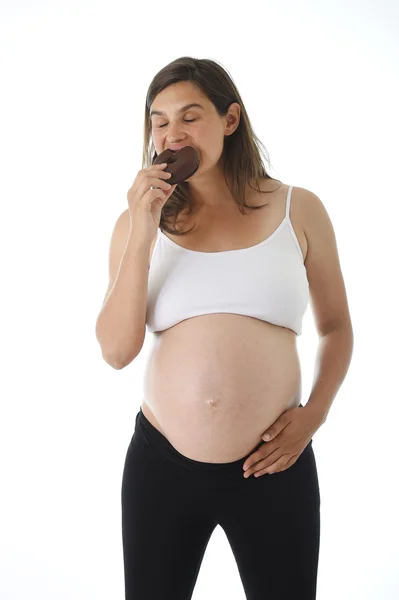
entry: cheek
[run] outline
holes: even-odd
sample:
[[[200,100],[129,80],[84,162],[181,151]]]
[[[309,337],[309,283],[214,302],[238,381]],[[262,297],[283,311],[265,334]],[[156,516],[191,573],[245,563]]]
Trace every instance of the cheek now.
[[[161,138],[160,133],[155,130],[151,130],[151,136],[153,140],[155,146],[158,146]]]

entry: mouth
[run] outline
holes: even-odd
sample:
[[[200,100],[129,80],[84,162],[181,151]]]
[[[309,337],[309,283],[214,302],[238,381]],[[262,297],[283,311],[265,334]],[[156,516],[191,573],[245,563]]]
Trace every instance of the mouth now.
[[[185,145],[186,146],[173,147],[173,146],[166,148],[172,151],[177,151],[182,149],[183,148],[187,146]]]

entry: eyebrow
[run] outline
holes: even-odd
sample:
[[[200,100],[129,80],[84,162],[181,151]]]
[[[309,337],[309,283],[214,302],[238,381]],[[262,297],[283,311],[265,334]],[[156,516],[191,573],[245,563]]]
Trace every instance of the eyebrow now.
[[[204,108],[201,104],[197,103],[190,103],[180,108],[177,112],[179,114],[193,107],[200,108],[204,110]],[[163,116],[167,113],[165,113],[161,111],[151,111],[150,115],[150,119],[153,115],[158,115]]]

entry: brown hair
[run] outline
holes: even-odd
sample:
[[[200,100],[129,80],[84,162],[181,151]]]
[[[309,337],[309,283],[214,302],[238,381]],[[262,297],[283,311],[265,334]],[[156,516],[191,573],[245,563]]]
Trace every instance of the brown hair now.
[[[198,86],[214,105],[220,117],[226,115],[231,103],[236,102],[240,105],[240,122],[233,134],[225,137],[223,153],[224,157],[224,175],[226,183],[242,214],[246,214],[242,207],[256,209],[264,206],[251,207],[245,203],[244,194],[246,183],[253,189],[249,182],[254,179],[259,193],[271,193],[259,189],[260,180],[263,178],[276,180],[267,173],[261,158],[260,147],[264,147],[253,130],[241,97],[231,77],[217,62],[209,59],[197,59],[189,57],[181,57],[168,64],[155,75],[148,89],[145,107],[143,161],[142,168],[150,167],[157,156],[151,134],[150,110],[153,102],[158,93],[171,84],[182,81],[189,81]],[[179,214],[187,206],[191,214],[192,206],[188,182],[181,182],[175,189],[161,210],[160,228],[172,234],[183,235],[192,230],[182,231],[168,229],[167,220],[174,218],[174,228]],[[270,167],[270,161],[266,149],[264,155]]]

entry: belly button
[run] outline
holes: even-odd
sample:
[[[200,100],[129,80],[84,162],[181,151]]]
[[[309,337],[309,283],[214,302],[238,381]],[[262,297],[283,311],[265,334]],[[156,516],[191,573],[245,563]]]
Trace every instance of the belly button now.
[[[216,407],[218,404],[218,400],[214,399],[216,398],[213,398],[206,400],[206,404],[211,405],[209,406]]]

